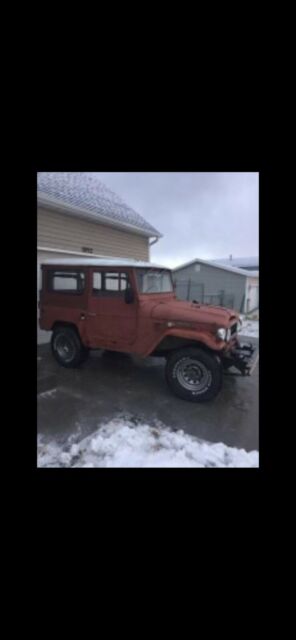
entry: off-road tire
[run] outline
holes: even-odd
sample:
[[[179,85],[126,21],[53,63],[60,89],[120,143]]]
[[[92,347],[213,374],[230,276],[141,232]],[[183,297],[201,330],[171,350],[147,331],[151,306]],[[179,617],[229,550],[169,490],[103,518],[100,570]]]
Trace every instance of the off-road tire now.
[[[213,354],[209,353],[201,348],[193,347],[189,347],[172,352],[168,357],[165,372],[167,383],[174,394],[183,399],[194,402],[202,402],[211,400],[216,397],[222,387],[223,371],[222,366],[219,358]]]
[[[51,347],[53,355],[60,365],[67,368],[73,368],[77,367],[87,359],[89,352],[87,348],[83,345],[77,332],[73,328],[60,326],[54,329],[51,340]]]

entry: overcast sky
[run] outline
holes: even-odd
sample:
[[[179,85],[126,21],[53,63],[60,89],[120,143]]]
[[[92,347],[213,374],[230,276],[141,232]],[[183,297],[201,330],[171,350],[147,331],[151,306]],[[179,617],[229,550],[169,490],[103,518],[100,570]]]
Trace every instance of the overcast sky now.
[[[228,258],[231,253],[233,257],[258,256],[258,173],[169,173],[98,173],[100,179],[129,205],[164,235],[151,249],[150,256],[152,262],[159,262],[169,267],[173,267],[196,258],[211,259]]]

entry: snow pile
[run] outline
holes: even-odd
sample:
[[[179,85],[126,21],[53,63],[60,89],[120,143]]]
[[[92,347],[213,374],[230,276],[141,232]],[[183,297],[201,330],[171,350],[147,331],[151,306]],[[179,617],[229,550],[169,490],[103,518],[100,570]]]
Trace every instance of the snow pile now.
[[[242,449],[231,448],[221,443],[213,444],[188,435],[181,430],[174,432],[164,426],[150,426],[146,424],[136,425],[128,420],[115,419],[102,426],[90,436],[83,439],[79,442],[73,443],[73,436],[62,446],[55,442],[45,443],[42,436],[38,436],[38,467],[51,467],[92,468],[103,467],[107,468],[118,467],[201,467],[259,467],[259,456],[258,451],[247,452]]]
[[[245,318],[242,318],[242,326],[240,332],[242,336],[254,337],[259,338],[259,321],[257,320],[249,320]]]

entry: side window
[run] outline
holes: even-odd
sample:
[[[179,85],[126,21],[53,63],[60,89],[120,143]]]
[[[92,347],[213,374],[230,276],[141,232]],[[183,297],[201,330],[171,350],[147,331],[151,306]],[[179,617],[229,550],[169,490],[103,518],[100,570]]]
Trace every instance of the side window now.
[[[100,272],[94,272],[93,275],[93,284],[92,293],[95,295],[100,294],[102,290],[102,273]]]
[[[121,297],[124,295],[124,291],[128,288],[129,284],[128,276],[126,273],[112,272],[93,272],[93,295],[97,295],[103,297],[113,297],[111,296]]]
[[[118,273],[106,273],[105,276],[105,291],[120,292],[120,274]]]
[[[85,287],[85,275],[83,272],[57,271],[48,271],[48,291],[54,291],[64,293],[80,294],[84,291]]]

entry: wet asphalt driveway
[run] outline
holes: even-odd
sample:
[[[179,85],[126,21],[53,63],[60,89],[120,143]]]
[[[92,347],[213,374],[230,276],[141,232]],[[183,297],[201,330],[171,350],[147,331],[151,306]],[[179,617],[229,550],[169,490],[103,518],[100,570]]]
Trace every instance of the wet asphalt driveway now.
[[[157,358],[142,359],[121,354],[101,351],[93,352],[87,362],[78,369],[66,369],[59,366],[52,357],[49,345],[40,345],[38,349],[37,365],[38,383],[38,433],[43,434],[46,439],[55,439],[63,441],[73,434],[80,439],[97,429],[100,424],[118,416],[151,425],[160,422],[175,430],[182,429],[186,432],[200,438],[213,442],[223,442],[228,445],[248,450],[259,449],[258,385],[259,379],[259,364],[251,377],[231,375],[225,374],[222,391],[214,401],[198,404],[184,401],[174,396],[167,387],[164,375],[164,360]],[[245,340],[258,345],[258,338],[246,338]]]

